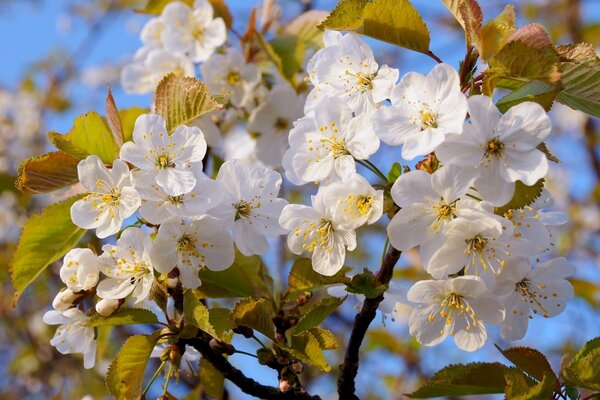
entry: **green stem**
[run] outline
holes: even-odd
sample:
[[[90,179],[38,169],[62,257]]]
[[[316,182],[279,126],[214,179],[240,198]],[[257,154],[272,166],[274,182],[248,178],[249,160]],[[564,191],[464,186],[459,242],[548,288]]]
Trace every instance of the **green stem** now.
[[[166,396],[168,389],[169,384],[173,371],[174,367],[175,366],[171,363],[168,371],[164,387],[163,392],[163,396]]]
[[[383,182],[388,183],[387,178],[374,164],[367,160],[365,160],[355,159],[357,163],[367,168],[368,169],[380,178]]]
[[[239,350],[236,350],[234,354],[241,354],[249,356],[255,358],[259,358],[256,355],[251,353]]]
[[[386,255],[389,243],[389,238],[386,233],[386,235],[385,242],[383,247],[383,251],[381,257],[381,264],[383,264],[385,256]]]
[[[141,398],[142,397],[143,398],[146,394],[154,382],[155,380],[163,369],[166,363],[166,360],[163,360],[154,374],[144,390],[143,390]]]
[[[263,348],[267,348],[261,340],[256,337],[256,335],[253,335],[252,338],[260,344]]]

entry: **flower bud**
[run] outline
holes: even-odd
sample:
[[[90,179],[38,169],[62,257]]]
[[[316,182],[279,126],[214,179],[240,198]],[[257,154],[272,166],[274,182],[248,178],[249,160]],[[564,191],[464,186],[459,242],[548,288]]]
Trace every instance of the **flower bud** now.
[[[282,379],[282,380],[279,381],[279,390],[282,392],[288,392],[291,388],[291,386],[287,380]]]
[[[119,308],[123,301],[122,300],[108,299],[102,299],[97,302],[95,308],[97,313],[104,317],[107,317],[111,315]]]
[[[83,297],[84,293],[75,293],[69,289],[65,288],[56,295],[54,299],[52,304],[54,308],[59,311],[65,311],[68,309],[73,307],[81,297]]]
[[[227,343],[218,340],[214,338],[212,338],[209,343],[210,348],[215,352],[220,354],[224,354],[231,355],[235,353],[235,348],[231,345]]]
[[[243,335],[246,338],[252,338],[254,333],[253,334],[253,329],[246,326],[243,326],[241,325],[234,328],[233,327],[233,332],[239,334]]]
[[[172,278],[170,277],[166,279],[166,282],[167,288],[172,289],[176,288],[179,281],[180,280],[176,277]]]
[[[179,348],[176,344],[172,344],[170,347],[169,360],[172,365],[179,366],[181,359],[181,352]]]
[[[302,362],[296,361],[291,364],[289,368],[290,368],[290,370],[296,374],[299,374],[303,372],[304,368],[304,366]]]
[[[306,292],[301,293],[296,299],[295,302],[297,306],[301,306],[305,304],[309,301],[312,296],[311,292],[306,291]]]

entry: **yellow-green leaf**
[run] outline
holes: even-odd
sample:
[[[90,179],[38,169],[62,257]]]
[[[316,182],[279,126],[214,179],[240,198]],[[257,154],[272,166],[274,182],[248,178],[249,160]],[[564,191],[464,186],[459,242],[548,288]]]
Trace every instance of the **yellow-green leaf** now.
[[[19,167],[18,178],[15,186],[20,190],[27,193],[47,193],[73,184],[78,182],[77,166],[80,161],[66,153],[59,151],[29,158],[23,161]]]
[[[219,399],[223,399],[224,387],[224,378],[223,374],[219,371],[206,359],[202,358],[200,361],[200,368],[199,372],[200,378],[200,382],[202,386],[203,392],[211,398]]]
[[[312,264],[310,259],[302,258],[296,260],[291,268],[288,280],[288,291],[291,293],[302,291],[311,291],[327,285],[343,283],[345,280],[345,273],[349,268],[344,268],[334,275],[332,276],[326,276],[319,274],[312,269]]]
[[[288,24],[285,27],[284,33],[296,37],[307,44],[308,47],[319,48],[322,46],[322,41],[323,31],[316,26],[327,17],[328,13],[322,10],[310,10],[303,13],[294,19]]]
[[[70,215],[70,209],[73,203],[82,197],[77,196],[52,204],[37,215],[33,215],[25,224],[22,231],[18,246],[11,259],[10,268],[13,287],[16,289],[14,303],[29,284],[49,265],[60,258],[76,245],[86,232],[72,223]]]
[[[405,48],[428,54],[430,41],[429,30],[418,12],[408,0],[374,0],[369,2],[344,0],[339,2],[335,9],[319,27],[325,29],[352,31]]]
[[[146,114],[150,112],[150,110],[146,108],[142,108],[133,106],[133,107],[119,110],[119,114],[123,130],[123,136],[125,142],[132,141],[133,130],[134,128],[135,122],[140,115]]]
[[[518,368],[522,370],[540,382],[547,374],[554,376],[552,369],[546,357],[540,352],[534,349],[526,347],[514,347],[503,350],[498,346],[496,345],[497,349],[510,361]]]
[[[154,14],[156,15],[161,14],[165,6],[174,1],[181,1],[191,7],[193,6],[194,0],[149,0],[144,8],[144,9],[137,11],[149,14]]]
[[[516,17],[514,6],[509,3],[498,16],[484,24],[479,31],[477,46],[478,51],[482,60],[486,61],[496,54],[506,43],[511,34],[515,31]]]
[[[123,129],[119,113],[113,96],[112,91],[109,84],[107,96],[105,102],[105,107],[107,122],[115,140],[115,141],[120,148],[124,142],[124,138]]]
[[[510,108],[523,102],[530,101],[538,103],[548,112],[552,106],[554,100],[560,89],[556,86],[535,80],[522,86],[503,97],[497,102],[497,106],[501,112],[505,113]]]
[[[129,337],[122,346],[117,356],[111,363],[108,370],[106,378],[106,384],[110,393],[114,395],[117,400],[128,400],[141,398],[145,369],[153,349],[157,342],[157,333],[150,335],[137,335]]]
[[[210,94],[206,86],[196,78],[192,77],[185,77],[171,73],[162,79],[156,90],[156,102],[155,107],[156,113],[164,117],[166,121],[167,130],[171,132],[178,126],[189,123],[204,114],[222,107]]]
[[[342,298],[334,297],[326,297],[307,311],[303,311],[303,314],[294,330],[295,333],[300,333],[318,325],[322,322],[345,301],[346,297]]]
[[[461,26],[465,32],[465,36],[467,45],[469,47],[477,43],[479,32],[481,28],[483,20],[483,14],[481,9],[476,0],[441,0],[444,4],[451,12],[457,21]]]
[[[157,316],[149,310],[145,309],[131,308],[121,308],[107,318],[96,313],[85,325],[95,327],[105,326],[128,325],[135,324],[154,324],[158,322]]]
[[[184,294],[183,308],[184,312],[184,316],[187,323],[193,325],[214,337],[220,339],[220,336],[219,336],[210,322],[209,310],[205,305],[200,302],[193,290],[186,290]]]
[[[76,118],[73,127],[67,134],[63,135],[56,132],[48,132],[48,138],[57,148],[69,154],[78,159],[83,159],[90,155],[97,155],[104,163],[109,164],[118,157],[119,147],[115,140],[112,133],[104,120],[98,113],[92,111]]]
[[[330,331],[326,329],[319,327],[312,327],[309,331],[315,338],[318,342],[321,349],[324,350],[333,350],[337,348],[337,342],[334,334]]]
[[[416,391],[408,395],[410,398],[429,398],[447,396],[459,396],[483,394],[503,393],[505,385],[505,373],[509,368],[500,363],[471,363],[466,365],[462,364],[452,365],[446,367],[439,371],[426,383]]]
[[[306,363],[308,363],[316,366],[325,372],[329,372],[331,370],[331,366],[327,362],[322,352],[319,341],[315,338],[311,332],[306,331],[299,334],[295,334],[291,335],[290,346],[285,348],[295,357]]]
[[[566,383],[572,386],[577,386],[592,390],[600,391],[600,336],[587,342],[573,359],[568,366],[560,372]]]
[[[246,326],[251,328],[274,340],[274,326],[272,321],[273,315],[273,310],[269,302],[264,299],[260,299],[246,298],[237,303],[231,313],[233,321],[238,325]]]
[[[531,186],[527,186],[520,181],[516,181],[515,186],[515,191],[511,200],[506,204],[501,207],[495,208],[495,213],[499,215],[503,215],[511,210],[521,209],[532,204],[542,193],[544,185],[544,179],[542,178],[535,184]]]

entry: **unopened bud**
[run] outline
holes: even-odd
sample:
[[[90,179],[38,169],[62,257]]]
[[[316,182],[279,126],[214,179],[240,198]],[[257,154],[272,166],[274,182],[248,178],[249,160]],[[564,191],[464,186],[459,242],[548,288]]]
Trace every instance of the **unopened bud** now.
[[[233,332],[239,334],[243,335],[246,338],[252,338],[254,334],[253,329],[249,327],[240,325],[234,328],[233,327]]]
[[[73,307],[77,302],[85,293],[75,293],[66,287],[65,289],[59,292],[55,297],[52,304],[55,309],[59,311],[65,311],[68,309]]]
[[[235,348],[231,345],[213,338],[212,338],[209,343],[210,348],[215,352],[220,354],[224,354],[231,355],[235,353]]]
[[[170,347],[169,360],[172,365],[178,366],[181,360],[181,353],[179,348],[176,344],[172,344]]]
[[[293,363],[289,366],[290,370],[296,374],[299,374],[303,372],[304,368],[304,367],[303,363],[297,361]]]
[[[119,308],[122,303],[122,300],[108,299],[102,299],[97,302],[95,308],[97,313],[104,317],[107,317],[111,315]]]
[[[296,298],[295,302],[297,306],[301,306],[305,304],[309,301],[312,296],[311,292],[307,292],[304,292],[301,294]]]
[[[282,356],[278,356],[276,360],[278,364],[283,365],[288,365],[289,363],[289,362],[288,358]]]
[[[177,277],[172,278],[170,277],[166,279],[166,282],[167,288],[172,289],[176,288],[178,284],[179,280]]]
[[[279,381],[279,390],[282,392],[288,392],[291,388],[291,387],[290,383],[286,380],[283,379]]]

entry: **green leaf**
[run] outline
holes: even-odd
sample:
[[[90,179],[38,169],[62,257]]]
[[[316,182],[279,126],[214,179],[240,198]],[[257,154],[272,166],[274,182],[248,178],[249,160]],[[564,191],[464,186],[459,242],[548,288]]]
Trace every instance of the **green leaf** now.
[[[157,15],[161,14],[163,9],[170,3],[174,1],[181,1],[191,7],[193,6],[194,0],[149,0],[143,10],[137,10],[140,12]]]
[[[375,298],[384,293],[388,286],[379,282],[371,271],[365,268],[363,273],[354,275],[350,280],[346,282],[346,291],[357,294],[362,294],[369,298]]]
[[[295,334],[291,335],[290,346],[285,348],[295,357],[302,361],[316,366],[325,372],[329,372],[331,370],[331,366],[327,362],[322,352],[319,342],[311,332],[306,331],[299,334]]]
[[[223,106],[217,102],[210,94],[206,86],[196,78],[180,76],[172,73],[164,77],[158,85],[156,91],[156,100],[155,109],[156,113],[164,117],[166,121],[167,131],[172,132],[176,127],[189,123],[202,115],[212,111],[220,109]]]
[[[515,192],[512,199],[506,204],[504,206],[495,208],[495,213],[502,216],[506,213],[511,210],[521,209],[532,204],[542,193],[544,185],[544,179],[542,178],[537,183],[532,186],[527,186],[520,181],[516,181],[515,188]]]
[[[200,302],[193,290],[186,290],[184,294],[183,309],[186,322],[219,339],[220,337],[210,322],[210,317],[208,308]]]
[[[561,374],[567,384],[571,386],[575,386],[593,390],[600,391],[600,336],[587,342],[572,360],[567,367],[562,370]]]
[[[450,365],[437,372],[428,382],[416,391],[407,395],[412,398],[429,398],[445,396],[459,396],[483,394],[504,393],[505,381],[504,375],[509,368],[502,364],[498,363],[471,363],[464,365],[465,364]]]
[[[73,127],[67,134],[63,135],[56,132],[48,132],[48,138],[57,148],[69,154],[78,159],[83,159],[90,155],[97,155],[104,163],[109,164],[118,158],[119,148],[112,133],[104,120],[98,113],[92,111],[76,118]]]
[[[395,183],[396,180],[402,175],[403,169],[402,165],[398,162],[394,162],[387,175],[387,181],[391,184]]]
[[[60,258],[77,244],[86,232],[72,223],[70,215],[70,209],[73,203],[82,197],[77,196],[52,204],[38,215],[33,215],[24,225],[17,248],[12,257],[10,264],[12,283],[16,291],[13,302],[16,302],[27,286],[40,274],[44,271],[46,267]]]
[[[565,388],[565,392],[567,396],[568,400],[578,400],[579,396],[579,392],[577,388],[570,386],[566,386]]]
[[[560,161],[549,149],[546,143],[544,142],[543,142],[536,147],[536,148],[541,151],[545,154],[548,160],[556,163],[560,163]]]
[[[427,54],[429,50],[430,37],[428,29],[420,15],[408,0],[374,0],[369,2],[341,0],[325,21],[319,25],[319,29],[326,29],[348,31],[354,31],[361,34],[402,47]]]
[[[145,114],[150,113],[149,108],[131,107],[131,108],[119,110],[119,114],[122,126],[123,132],[124,142],[132,141],[133,137],[133,131],[135,122],[139,116]]]
[[[105,102],[105,109],[107,121],[109,127],[118,146],[121,147],[124,142],[124,137],[123,128],[118,110],[112,92],[110,85],[109,84],[107,96]]]
[[[145,369],[152,351],[157,342],[157,333],[150,335],[137,335],[129,337],[122,346],[117,356],[110,364],[106,378],[106,384],[109,392],[115,396],[117,400],[128,400],[141,398],[143,380]]]
[[[324,286],[342,283],[345,281],[345,272],[349,270],[348,268],[344,268],[332,276],[324,276],[314,271],[311,260],[306,258],[296,259],[291,269],[288,279],[288,292],[293,293],[303,291],[312,291]]]
[[[508,94],[499,100],[496,105],[503,114],[510,108],[523,102],[530,101],[538,103],[548,112],[552,106],[554,99],[558,93],[559,89],[555,86],[542,82],[534,80],[534,81],[529,82]]]
[[[535,400],[552,398],[554,390],[556,378],[554,374],[546,373],[541,381],[530,387],[522,387],[522,383],[517,386],[511,386],[508,382],[505,399],[508,400]]]
[[[478,38],[476,45],[479,53],[482,60],[487,61],[499,51],[506,43],[511,34],[515,31],[516,17],[514,6],[509,3],[498,16],[484,24],[479,31]]]
[[[345,301],[346,297],[342,298],[334,297],[326,297],[307,311],[303,310],[303,314],[295,327],[294,332],[296,333],[300,333],[318,325],[322,322]]]
[[[496,347],[503,355],[506,358],[513,363],[516,367],[525,372],[537,380],[542,381],[547,374],[554,376],[554,373],[545,355],[534,349],[526,347],[514,347],[503,350],[497,344]],[[559,382],[555,379],[557,384]]]
[[[269,302],[264,299],[258,299],[248,298],[240,301],[235,305],[231,313],[232,319],[237,325],[241,325],[249,327],[261,333],[274,341],[274,326],[272,321],[273,315],[273,310]]]
[[[315,338],[318,342],[321,349],[324,350],[333,350],[337,348],[337,342],[334,334],[330,331],[326,329],[319,327],[314,327],[309,329],[309,331]]]
[[[560,69],[562,73],[562,83],[564,88],[557,96],[558,101],[574,109],[579,110],[596,117],[600,117],[600,59],[597,55],[593,46],[586,43],[579,43],[581,44],[558,46],[556,48],[561,58]]]
[[[474,45],[478,40],[478,35],[482,25],[483,19],[483,14],[481,9],[476,0],[441,0],[444,4],[451,12],[457,21],[461,26],[465,32],[467,47]]]
[[[586,280],[571,278],[570,277],[569,281],[573,286],[576,296],[580,297],[586,301],[591,305],[595,307],[600,307],[600,285],[594,283]]]
[[[236,326],[231,318],[231,310],[224,308],[220,308],[211,308],[209,311],[209,322],[213,327],[218,336],[222,340],[225,333],[232,330]]]
[[[506,370],[505,375],[506,384],[505,391],[505,398],[508,399],[528,392],[532,386],[536,386],[537,382],[525,375],[522,371],[515,368],[510,368]]]
[[[227,269],[222,271],[212,271],[207,269],[201,270],[199,274],[202,284],[196,291],[200,296],[208,298],[224,298],[247,297],[251,296],[256,297],[272,297],[273,287],[273,281],[259,256],[252,256],[248,257],[237,253],[234,263]]]
[[[140,324],[154,324],[158,322],[158,319],[156,315],[147,309],[125,308],[121,308],[108,317],[101,316],[100,314],[96,314],[90,318],[91,319],[85,324],[92,327],[109,326],[123,325]]]
[[[299,37],[291,35],[280,35],[271,40],[270,43],[272,49],[278,56],[281,63],[280,70],[283,76],[294,85],[294,75],[303,71],[303,63],[306,52],[306,42],[300,39]]]
[[[307,47],[315,49],[321,48],[323,44],[322,42],[323,30],[318,29],[317,25],[326,18],[328,14],[326,11],[318,10],[310,10],[301,14],[285,26],[285,33],[296,37],[305,43]]]
[[[223,399],[224,387],[224,378],[223,374],[219,371],[205,358],[201,358],[200,363],[200,371],[199,369],[200,382],[202,386],[203,392],[211,398],[219,399]]]
[[[66,153],[59,151],[29,158],[23,161],[19,167],[18,176],[16,187],[23,192],[28,193],[47,193],[73,184],[78,182],[78,177],[77,166],[79,161]]]

